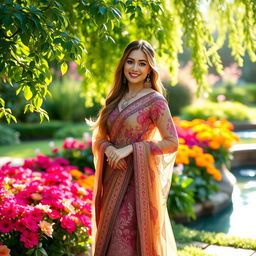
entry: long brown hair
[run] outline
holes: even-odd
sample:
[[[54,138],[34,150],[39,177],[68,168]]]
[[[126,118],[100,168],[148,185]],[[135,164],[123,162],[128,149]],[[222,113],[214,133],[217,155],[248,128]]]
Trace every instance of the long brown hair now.
[[[150,77],[152,88],[153,89],[163,95],[165,95],[165,89],[162,84],[159,78],[159,74],[157,70],[155,58],[155,53],[151,45],[147,41],[143,40],[136,40],[127,45],[125,49],[122,57],[120,60],[115,72],[113,84],[111,89],[109,93],[106,98],[105,104],[100,111],[98,117],[96,121],[92,126],[93,130],[94,129],[98,128],[100,133],[104,136],[107,136],[107,122],[109,115],[114,109],[128,90],[128,84],[124,74],[124,65],[130,53],[134,50],[142,50],[146,56],[149,64],[151,68]]]

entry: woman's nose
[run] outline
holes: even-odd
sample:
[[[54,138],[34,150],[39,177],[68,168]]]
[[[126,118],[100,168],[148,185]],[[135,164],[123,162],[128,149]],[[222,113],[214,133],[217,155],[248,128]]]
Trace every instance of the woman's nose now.
[[[133,70],[135,71],[138,70],[138,64],[136,62],[133,66]]]

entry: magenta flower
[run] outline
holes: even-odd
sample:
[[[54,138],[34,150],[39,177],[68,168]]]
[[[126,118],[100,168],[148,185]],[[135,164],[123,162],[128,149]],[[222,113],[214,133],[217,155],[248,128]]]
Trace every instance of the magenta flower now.
[[[22,217],[21,221],[24,226],[28,229],[32,231],[37,231],[39,227],[37,222],[36,219],[30,216],[27,216],[23,218]]]
[[[0,232],[4,233],[8,233],[12,231],[14,228],[15,227],[14,224],[10,218],[5,218],[4,216],[1,220],[0,218]]]
[[[62,217],[60,221],[61,221],[61,227],[67,229],[68,233],[73,233],[71,232],[75,231],[76,227],[76,224],[73,217],[71,216],[66,216]]]
[[[22,234],[21,232],[20,241],[24,242],[24,246],[27,248],[32,248],[36,245],[38,244],[39,240],[39,236],[37,232],[33,232],[29,230],[25,230],[25,232],[24,230]]]
[[[58,149],[60,148],[56,147],[52,149],[52,153],[54,154],[58,152],[60,150]]]

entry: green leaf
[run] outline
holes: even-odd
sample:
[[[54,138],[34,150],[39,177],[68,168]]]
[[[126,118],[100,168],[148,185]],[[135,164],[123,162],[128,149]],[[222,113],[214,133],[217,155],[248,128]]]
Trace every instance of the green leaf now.
[[[0,98],[0,103],[2,106],[3,108],[5,106],[5,102],[4,99]]]
[[[105,15],[107,12],[107,8],[103,6],[100,6],[99,8],[99,12],[103,15]]]
[[[29,46],[29,41],[30,37],[29,33],[22,33],[21,35],[21,39],[22,43],[28,46]]]
[[[122,17],[122,15],[119,9],[117,8],[112,8],[111,11],[116,19],[119,21]]]
[[[42,246],[39,250],[40,251],[42,255],[47,256],[48,256],[48,255],[46,251]]]
[[[24,18],[22,14],[18,12],[15,12],[13,15],[17,18],[20,23],[21,27],[23,24],[23,20]]]
[[[11,26],[12,20],[10,16],[4,16],[3,20],[2,21],[6,28],[9,29],[10,24]]]
[[[62,38],[55,38],[53,41],[54,44],[57,44],[62,42]]]
[[[131,13],[130,20],[131,22],[135,17],[135,13],[133,13],[132,15]]]
[[[3,62],[1,62],[0,65],[0,74],[4,71],[5,67],[5,63]]]
[[[33,100],[33,102],[36,108],[40,108],[41,107],[43,102],[42,98],[41,98],[37,95]]]
[[[24,86],[23,88],[24,96],[27,101],[31,99],[33,95],[33,94],[29,86]]]
[[[68,64],[67,66],[66,62],[63,62],[61,65],[61,72],[63,76],[67,71],[68,69]]]

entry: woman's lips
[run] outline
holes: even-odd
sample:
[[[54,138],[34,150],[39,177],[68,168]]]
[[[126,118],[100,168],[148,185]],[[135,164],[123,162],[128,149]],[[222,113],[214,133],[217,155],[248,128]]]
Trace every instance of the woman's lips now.
[[[129,73],[129,74],[132,78],[136,78],[141,74],[133,73]]]

